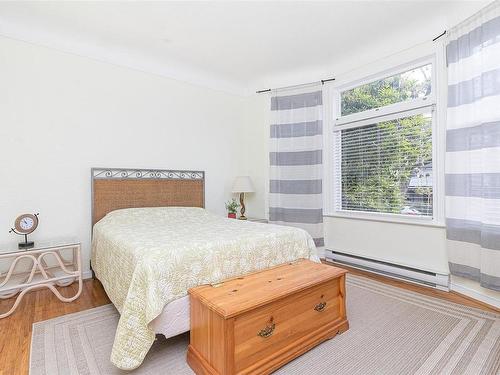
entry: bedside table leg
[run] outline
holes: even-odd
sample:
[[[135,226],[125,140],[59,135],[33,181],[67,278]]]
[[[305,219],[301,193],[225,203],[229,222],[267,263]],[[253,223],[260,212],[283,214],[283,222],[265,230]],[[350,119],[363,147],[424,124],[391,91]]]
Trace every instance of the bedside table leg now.
[[[82,291],[83,287],[83,284],[81,276],[78,280],[78,284],[79,284],[77,293],[72,297],[67,298],[61,295],[59,291],[57,289],[53,284],[45,284],[42,286],[45,286],[49,288],[59,300],[66,303],[71,302],[77,299],[80,295]]]
[[[14,287],[6,288],[2,295],[0,291],[0,299],[4,299],[12,297],[21,290],[17,296],[13,306],[6,312],[0,315],[0,319],[10,316],[17,308],[26,293],[32,290],[48,287],[61,302],[71,302],[75,300],[81,295],[83,288],[83,281],[81,265],[81,248],[79,244],[73,250],[73,264],[72,269],[66,267],[69,265],[64,263],[64,259],[58,251],[51,250],[39,253],[35,256],[30,254],[23,254],[17,257],[12,263],[6,275],[1,275],[4,279],[0,284],[0,288],[6,285],[13,273],[17,263],[22,259],[28,258],[32,260],[33,264],[30,272],[26,272],[26,276],[18,288]],[[50,255],[54,256],[61,269],[67,275],[57,277],[50,271],[44,257]],[[78,279],[78,289],[75,295],[71,297],[64,297],[55,286],[66,286],[71,284]],[[42,276],[42,281],[33,281],[34,274],[39,272]],[[26,285],[31,282],[33,285]]]
[[[30,291],[35,289],[39,289],[45,287],[49,288],[54,294],[57,298],[63,302],[71,302],[78,298],[82,292],[83,286],[82,280],[80,276],[79,281],[79,287],[77,293],[73,297],[67,298],[61,295],[57,289],[55,288],[53,284],[40,284],[31,286],[21,291],[21,293],[17,296],[13,306],[6,313],[0,314],[0,319],[10,316],[17,308],[26,293]]]
[[[0,319],[10,316],[17,308],[23,297],[27,292],[35,288],[26,288],[28,289],[24,289],[17,297],[13,305],[10,310],[9,309],[6,313],[0,314]]]

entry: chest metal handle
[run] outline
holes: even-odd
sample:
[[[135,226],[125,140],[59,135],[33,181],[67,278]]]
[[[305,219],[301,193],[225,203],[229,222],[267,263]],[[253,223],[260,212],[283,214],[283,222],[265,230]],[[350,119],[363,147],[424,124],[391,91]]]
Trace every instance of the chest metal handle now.
[[[267,326],[258,333],[258,336],[265,338],[270,337],[273,333],[275,328],[275,324],[273,323],[269,323]]]
[[[318,304],[317,304],[314,309],[315,310],[319,312],[325,311],[324,310],[326,307],[327,302],[326,304],[326,302],[322,302]]]

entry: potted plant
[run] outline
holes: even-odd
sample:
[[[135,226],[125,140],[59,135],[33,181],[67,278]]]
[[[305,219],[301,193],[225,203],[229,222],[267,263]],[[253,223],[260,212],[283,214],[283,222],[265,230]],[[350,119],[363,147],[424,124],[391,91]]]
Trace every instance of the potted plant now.
[[[235,219],[237,210],[240,205],[238,204],[234,198],[233,199],[225,203],[226,210],[228,211],[228,218],[232,218]]]

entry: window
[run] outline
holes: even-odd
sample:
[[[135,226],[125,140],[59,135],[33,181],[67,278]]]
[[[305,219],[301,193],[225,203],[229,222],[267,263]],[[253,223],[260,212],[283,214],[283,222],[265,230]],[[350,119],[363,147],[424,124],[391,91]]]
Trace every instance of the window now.
[[[346,90],[341,93],[341,115],[343,116],[368,110],[382,107],[388,105],[426,97],[431,94],[431,86],[432,64],[427,64],[422,66],[385,78],[355,87],[349,90]]]
[[[334,128],[335,192],[335,210],[349,212],[406,215],[404,216],[433,218],[434,185],[433,170],[433,145],[434,101],[432,69],[434,65],[430,62],[340,91],[339,96],[338,110],[341,115],[336,121]]]

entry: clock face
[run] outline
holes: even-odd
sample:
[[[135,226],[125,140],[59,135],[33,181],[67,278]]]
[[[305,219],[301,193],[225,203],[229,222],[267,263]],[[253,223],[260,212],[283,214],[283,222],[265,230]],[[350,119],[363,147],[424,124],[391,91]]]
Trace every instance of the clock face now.
[[[33,219],[29,217],[26,217],[22,219],[20,223],[20,227],[24,230],[31,230],[34,224],[34,220]]]
[[[33,232],[36,228],[38,224],[38,220],[36,216],[31,214],[23,214],[18,217],[15,222],[15,228],[17,232],[24,234],[28,234]]]

